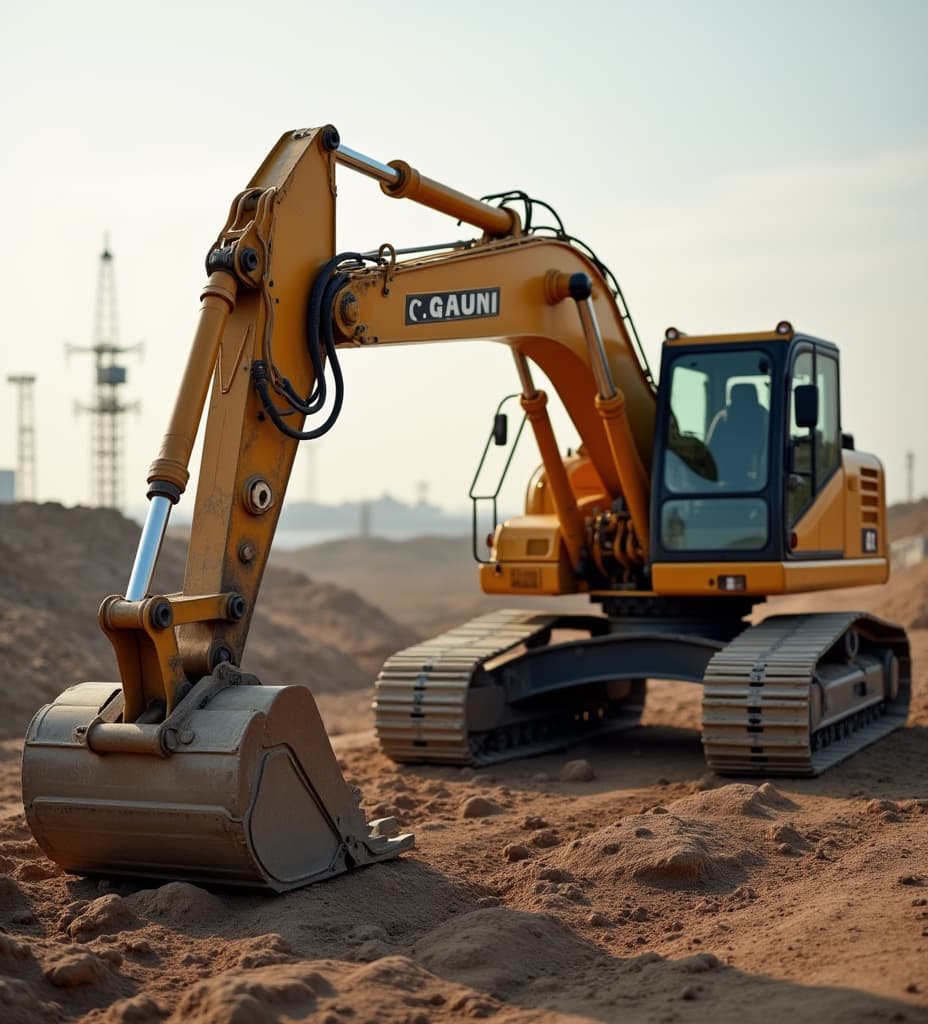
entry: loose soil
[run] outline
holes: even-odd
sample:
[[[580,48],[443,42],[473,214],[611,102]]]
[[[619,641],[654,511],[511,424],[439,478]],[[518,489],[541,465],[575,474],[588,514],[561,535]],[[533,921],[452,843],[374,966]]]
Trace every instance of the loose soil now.
[[[0,642],[6,663],[4,738],[0,750],[0,1021],[231,1024],[437,1024],[483,1018],[506,1024],[566,1022],[928,1022],[928,629],[911,630],[916,677],[909,725],[816,780],[722,780],[705,771],[699,738],[699,688],[688,684],[651,683],[643,727],[614,738],[482,771],[452,768],[398,768],[379,754],[370,730],[368,687],[381,647],[409,643],[416,634],[351,594],[295,576],[268,579],[248,656],[265,681],[308,681],[316,693],[346,777],[361,788],[369,817],[393,816],[417,834],[414,852],[283,897],[190,885],[94,880],[64,874],[41,854],[26,826],[19,797],[20,739],[28,712],[73,681],[116,677],[94,622],[96,602],[122,585],[138,531],[111,513],[46,506],[0,506]],[[923,612],[928,594],[928,562],[898,573],[886,587],[854,591],[853,605],[909,625]],[[846,607],[852,596],[840,593],[770,603],[769,610]],[[182,552],[169,548],[162,569],[179,584]]]

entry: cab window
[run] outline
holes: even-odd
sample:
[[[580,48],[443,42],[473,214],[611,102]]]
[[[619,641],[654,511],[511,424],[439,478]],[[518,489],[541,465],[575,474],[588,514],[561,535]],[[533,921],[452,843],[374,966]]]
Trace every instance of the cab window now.
[[[787,491],[787,522],[791,527],[809,506],[815,495],[841,463],[840,406],[838,379],[838,365],[836,359],[826,352],[809,349],[798,354],[794,361],[790,387],[789,444],[789,457],[790,461]],[[796,391],[802,385],[816,384],[818,394],[818,417],[814,428],[798,426]]]
[[[677,551],[757,551],[765,548],[769,540],[768,507],[765,492],[768,482],[772,359],[760,348],[719,351],[689,351],[678,356],[670,367],[670,414],[662,483],[668,495],[660,509],[660,535],[663,548]]]
[[[770,359],[763,351],[743,350],[734,352],[687,353],[672,364],[670,397],[671,419],[664,482],[669,491],[682,494],[725,492],[759,492],[767,486],[768,468],[770,386]]]

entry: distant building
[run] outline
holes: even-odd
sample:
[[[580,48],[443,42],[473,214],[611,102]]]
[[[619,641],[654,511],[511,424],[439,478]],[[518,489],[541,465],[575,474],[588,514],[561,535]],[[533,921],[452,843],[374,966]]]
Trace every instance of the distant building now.
[[[15,499],[15,470],[10,470],[0,469],[0,503],[12,503]]]

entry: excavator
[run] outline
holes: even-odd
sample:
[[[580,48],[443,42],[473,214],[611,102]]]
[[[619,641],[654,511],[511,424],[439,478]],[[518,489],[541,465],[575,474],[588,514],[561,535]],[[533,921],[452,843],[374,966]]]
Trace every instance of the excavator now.
[[[115,652],[121,681],[75,684],[36,713],[25,740],[22,770],[26,818],[43,852],[70,872],[177,878],[287,890],[399,855],[415,842],[390,819],[369,822],[341,772],[308,687],[263,685],[239,666],[298,444],[329,431],[340,413],[345,384],[338,356],[341,349],[460,340],[493,340],[511,348],[522,410],[542,459],[527,488],[524,514],[495,523],[484,549],[475,541],[482,589],[497,596],[589,595],[589,615],[502,610],[391,656],[375,681],[375,728],[384,753],[399,763],[483,764],[534,753],[639,723],[648,678],[689,680],[703,687],[703,744],[709,766],[719,774],[815,775],[904,723],[909,703],[910,659],[905,631],[865,613],[773,615],[758,622],[751,612],[770,595],[879,583],[888,577],[884,475],[879,459],[857,450],[841,426],[838,349],[781,321],[771,330],[699,337],[667,329],[658,386],[650,372],[616,279],[590,248],[568,234],[552,208],[520,191],[474,199],[397,160],[385,164],[344,146],[334,126],[284,133],[240,195],[209,253],[198,321],[170,422],[148,476],[148,512],[125,594],[105,598],[98,619]],[[373,178],[387,196],[421,204],[477,229],[476,238],[431,246],[338,253],[335,244],[336,170],[340,166]],[[172,508],[188,487],[190,455],[208,404],[183,591],[151,593],[153,574]],[[546,375],[581,440],[562,456],[535,372]],[[510,445],[506,414],[498,412],[488,444]]]

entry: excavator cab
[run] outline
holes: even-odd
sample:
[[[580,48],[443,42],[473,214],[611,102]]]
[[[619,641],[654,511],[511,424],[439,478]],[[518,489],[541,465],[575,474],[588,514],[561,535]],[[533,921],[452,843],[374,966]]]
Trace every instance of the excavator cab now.
[[[823,586],[842,586],[842,581],[882,583],[888,573],[882,506],[883,473],[878,459],[854,451],[852,439],[841,430],[838,349],[831,343],[797,333],[784,321],[771,333],[691,338],[671,328],[665,337],[656,427],[651,516],[653,575],[657,592],[742,593],[759,597],[795,589],[807,589],[815,567]],[[690,569],[701,562],[720,567],[716,573]]]

